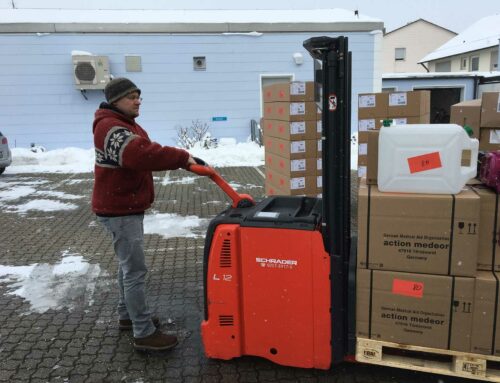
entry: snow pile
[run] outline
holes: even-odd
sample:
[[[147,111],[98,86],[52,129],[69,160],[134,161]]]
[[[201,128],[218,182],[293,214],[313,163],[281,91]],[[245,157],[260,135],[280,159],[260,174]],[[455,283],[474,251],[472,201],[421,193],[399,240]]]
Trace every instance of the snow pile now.
[[[164,238],[183,237],[199,237],[204,235],[205,233],[203,229],[208,223],[208,219],[202,219],[196,216],[180,216],[175,214],[163,213],[165,214],[156,213],[151,215],[146,215],[144,218],[144,234],[157,234],[163,236]],[[199,229],[197,233],[193,232],[193,229]]]
[[[12,165],[6,168],[5,174],[32,173],[88,173],[93,172],[94,168],[95,154],[94,149],[67,148],[51,150],[46,152],[33,153],[30,149],[20,148],[12,148],[13,161]],[[225,139],[221,138],[217,148],[206,149],[198,145],[189,150],[192,155],[200,158],[207,162],[210,166],[217,167],[260,166],[264,165],[264,147],[260,146],[253,142],[241,143],[237,143],[230,139]],[[357,132],[353,134],[353,142],[351,152],[351,168],[357,169]]]
[[[37,313],[43,313],[50,309],[55,310],[66,308],[71,311],[84,301],[88,305],[92,305],[96,281],[101,272],[100,265],[87,263],[80,254],[72,254],[67,250],[62,252],[62,258],[60,262],[53,265],[45,263],[37,263],[27,266],[8,266],[0,265],[0,282],[7,283],[8,287],[8,294],[18,296],[29,302],[31,308],[24,314]]]
[[[51,150],[46,152],[33,153],[30,149],[18,148],[12,148],[13,161],[12,165],[6,168],[5,174],[30,173],[88,173],[94,171],[95,154],[94,149],[67,148]],[[229,166],[227,167],[240,166],[259,166],[264,164],[264,148],[252,142],[246,143],[231,143],[225,144],[224,141],[216,148],[207,149],[197,146],[191,149],[190,153],[194,156],[201,158],[212,166],[216,167]]]
[[[11,148],[13,160],[11,166],[7,167],[5,172],[6,174],[25,173],[87,173],[93,171],[95,159],[94,149],[67,148],[35,153],[29,149],[19,148]]]

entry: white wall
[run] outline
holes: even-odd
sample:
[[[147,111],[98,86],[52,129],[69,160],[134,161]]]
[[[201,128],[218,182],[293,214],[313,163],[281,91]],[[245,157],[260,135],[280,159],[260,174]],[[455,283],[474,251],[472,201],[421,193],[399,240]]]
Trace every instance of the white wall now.
[[[427,72],[418,62],[422,58],[442,45],[455,36],[456,34],[425,21],[420,20],[394,31],[389,33],[384,36],[384,47],[383,52],[384,73],[405,73]],[[401,61],[395,61],[395,48],[406,48],[406,59]]]
[[[142,90],[144,99],[139,123],[149,132],[152,139],[166,145],[176,144],[176,126],[190,126],[192,121],[197,119],[210,124],[212,135],[216,137],[234,137],[239,141],[246,140],[250,133],[250,119],[260,119],[260,77],[264,74],[293,74],[295,79],[305,81],[313,79],[312,59],[302,46],[303,41],[319,34],[297,33],[268,33],[258,37],[231,35],[103,34],[0,34],[0,96],[3,102],[0,111],[1,129],[13,146],[28,147],[33,141],[50,149],[71,146],[92,148],[92,124],[94,112],[104,97],[102,91],[88,91],[86,101],[74,86],[71,51],[78,50],[109,56],[112,75],[130,77]],[[374,34],[357,32],[344,34],[349,37],[349,48],[353,53],[353,100],[357,100],[357,93],[374,91]],[[142,72],[125,72],[125,54],[136,54],[142,57]],[[193,71],[192,56],[206,56],[207,71]],[[296,51],[303,54],[304,64],[296,65],[291,57]],[[357,105],[353,105],[352,123],[356,127]],[[227,121],[212,121],[212,117],[227,117]]]
[[[470,58],[473,56],[479,56],[479,67],[478,71],[486,72],[490,72],[491,58],[491,52],[498,49],[498,46],[494,47],[472,52],[468,52],[464,54],[453,56],[443,59],[434,61],[429,63],[428,67],[430,72],[435,72],[436,64],[440,62],[451,61],[451,72],[466,72],[470,71]],[[462,57],[467,59],[467,68],[462,70],[460,66]]]

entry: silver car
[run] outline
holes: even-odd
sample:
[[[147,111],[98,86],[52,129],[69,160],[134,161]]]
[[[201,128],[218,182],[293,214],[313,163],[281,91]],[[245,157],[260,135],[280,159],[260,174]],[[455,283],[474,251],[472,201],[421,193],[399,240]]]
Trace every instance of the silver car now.
[[[10,149],[9,149],[7,137],[3,136],[3,135],[0,131],[0,175],[4,172],[6,167],[10,165],[12,161],[12,157]]]

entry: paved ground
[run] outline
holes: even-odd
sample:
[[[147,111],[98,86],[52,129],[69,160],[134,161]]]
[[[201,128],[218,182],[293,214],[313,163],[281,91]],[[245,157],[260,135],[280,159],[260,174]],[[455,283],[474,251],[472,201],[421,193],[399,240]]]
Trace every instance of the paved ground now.
[[[5,204],[0,213],[0,265],[21,266],[35,263],[53,265],[61,262],[62,254],[80,254],[90,265],[89,270],[99,270],[98,278],[83,288],[75,286],[66,297],[62,297],[58,307],[38,314],[32,304],[13,293],[13,283],[0,282],[0,382],[286,382],[469,382],[447,377],[358,364],[345,364],[328,371],[308,370],[278,366],[260,358],[245,357],[229,361],[209,360],[204,356],[199,327],[203,310],[203,227],[198,238],[176,238],[166,239],[157,235],[146,235],[147,262],[149,267],[148,286],[151,307],[165,322],[170,318],[173,323],[162,325],[165,331],[177,334],[180,339],[179,347],[168,353],[144,354],[133,351],[130,334],[118,331],[115,310],[117,291],[115,282],[116,268],[110,240],[96,223],[89,207],[89,200],[92,184],[92,174],[63,175],[59,174],[45,174],[1,175],[0,182],[3,186],[23,183],[33,185],[33,181],[48,181],[39,185],[39,189],[84,196],[81,200],[68,201],[79,205],[76,210],[49,212],[31,211],[24,215],[6,211]],[[175,183],[165,186],[160,184],[164,173],[158,173],[156,211],[211,218],[229,204],[223,193],[207,179],[201,178],[190,184]],[[260,198],[263,194],[263,175],[255,168],[220,168],[221,175],[229,181],[238,184],[238,191]],[[47,287],[56,297],[64,281],[54,278]],[[170,179],[186,177],[189,173],[179,171],[170,173]],[[32,195],[11,203],[20,205],[33,199]],[[42,198],[61,200],[54,194]]]

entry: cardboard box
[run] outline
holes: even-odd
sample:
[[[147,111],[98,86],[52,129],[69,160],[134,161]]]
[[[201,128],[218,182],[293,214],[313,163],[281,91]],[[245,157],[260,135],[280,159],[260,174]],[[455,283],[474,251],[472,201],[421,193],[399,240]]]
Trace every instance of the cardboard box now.
[[[367,163],[366,184],[371,185],[377,185],[378,179],[378,147],[379,131],[372,131],[368,133],[367,154]]]
[[[363,94],[358,94],[358,120],[369,119],[374,119],[379,120],[385,118],[388,114],[387,115],[388,100],[387,93],[367,93]]]
[[[489,188],[483,185],[474,185],[473,190],[480,196],[480,219],[481,229],[479,232],[479,245],[477,261],[477,270],[500,271],[500,233],[499,235],[500,221],[499,195]]]
[[[416,124],[430,124],[430,114],[420,115],[422,116],[398,117],[386,117],[382,119],[370,119],[358,120],[358,141],[364,143],[368,142],[368,133],[373,130],[379,130],[383,125],[383,120],[393,120],[393,123],[397,125]]]
[[[500,150],[500,126],[498,129],[481,127],[480,129],[479,146],[479,150],[484,151],[491,151]]]
[[[264,135],[270,136],[292,141],[310,139],[317,139],[321,138],[321,121],[297,121],[293,122],[276,120],[271,120],[261,119],[261,125]]]
[[[471,343],[471,329],[473,320],[474,278],[441,276],[437,275],[406,273],[358,269],[357,273],[356,334],[360,337],[412,345],[469,352]]]
[[[478,195],[469,188],[465,188],[457,195],[436,194],[382,193],[376,187],[360,181],[358,199],[358,267],[362,268],[461,276],[474,276],[476,272],[479,230],[480,202]]]
[[[420,115],[416,116],[392,116],[388,117],[389,120],[393,120],[394,125],[418,124],[430,124],[430,113]]]
[[[421,116],[430,115],[430,91],[423,91],[397,92],[388,93],[388,116],[397,117],[402,117]]]
[[[322,159],[314,157],[315,158],[294,159],[286,158],[267,151],[265,153],[265,167],[274,170],[286,176],[295,177],[322,175]]]
[[[473,130],[473,137],[480,139],[479,138],[479,133],[481,114],[481,99],[475,99],[461,102],[451,106],[450,123],[455,124],[462,126],[469,125]]]
[[[368,160],[368,156],[366,155],[359,155],[358,158],[358,166],[367,166]]]
[[[358,166],[358,177],[361,178],[365,178],[367,174],[367,167],[365,166]]]
[[[321,140],[309,140],[291,141],[280,139],[280,138],[264,136],[264,143],[266,152],[276,154],[284,158],[297,159],[320,157],[321,155]]]
[[[322,176],[312,176],[292,177],[280,174],[280,173],[272,169],[266,168],[266,183],[285,194],[282,195],[316,195],[322,192]]]
[[[310,101],[315,102],[315,97],[314,82],[309,82],[295,81],[293,82],[280,83],[269,85],[263,88],[263,96],[264,102],[277,102],[282,101],[286,102],[295,101]]]
[[[315,102],[270,102],[264,104],[264,119],[287,121],[316,121],[321,118],[321,114]]]
[[[481,271],[477,274],[475,285],[474,307],[471,340],[471,352],[481,354],[500,356],[500,329],[497,323],[500,321],[499,302],[499,282],[500,274],[491,272]]]
[[[481,115],[481,127],[500,128],[500,92],[482,92]]]

